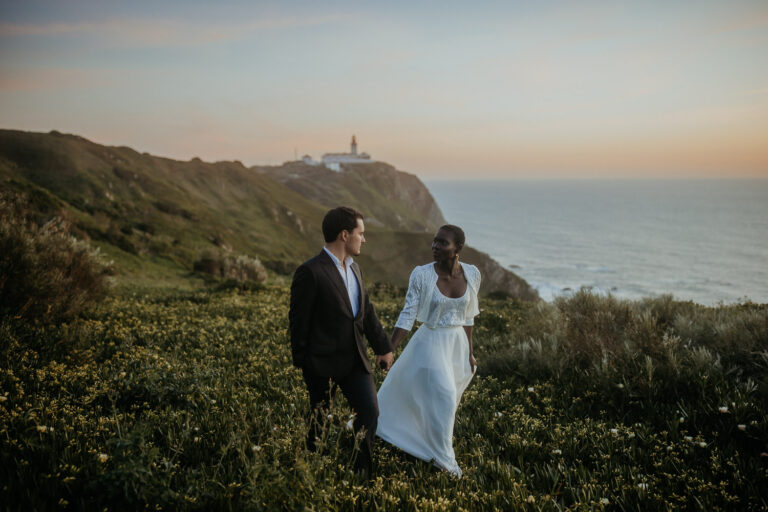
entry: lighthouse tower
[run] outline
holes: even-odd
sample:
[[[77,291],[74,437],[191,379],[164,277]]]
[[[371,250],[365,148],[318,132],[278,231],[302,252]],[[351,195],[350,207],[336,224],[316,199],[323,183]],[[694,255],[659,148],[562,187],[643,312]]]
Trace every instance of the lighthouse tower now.
[[[356,155],[357,153],[357,144],[355,135],[352,136],[351,145],[351,154]]]

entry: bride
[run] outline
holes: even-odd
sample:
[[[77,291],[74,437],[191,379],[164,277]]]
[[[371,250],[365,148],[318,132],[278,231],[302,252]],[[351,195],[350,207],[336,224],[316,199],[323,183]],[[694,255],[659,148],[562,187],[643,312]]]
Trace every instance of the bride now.
[[[472,329],[474,316],[479,313],[477,296],[481,278],[479,271],[475,266],[459,262],[458,255],[465,242],[464,231],[457,226],[445,225],[437,231],[432,244],[434,262],[416,267],[411,274],[404,307],[400,314],[392,335],[392,344],[395,349],[411,329],[415,319],[422,323],[388,373],[378,393],[380,415],[376,435],[415,457],[429,462],[458,476],[463,474],[456,461],[452,442],[455,413],[462,394],[473,376],[476,364],[472,351]]]

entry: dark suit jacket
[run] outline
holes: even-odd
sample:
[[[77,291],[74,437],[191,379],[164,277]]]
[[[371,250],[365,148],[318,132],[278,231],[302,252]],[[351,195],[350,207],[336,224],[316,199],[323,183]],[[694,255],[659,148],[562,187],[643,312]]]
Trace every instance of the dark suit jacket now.
[[[357,316],[353,317],[349,296],[337,267],[328,254],[323,250],[320,254],[301,264],[295,272],[291,288],[289,320],[293,364],[300,368],[306,367],[318,375],[332,377],[346,375],[359,360],[370,374],[371,368],[366,350],[367,346],[364,336],[369,340],[376,354],[383,355],[393,350],[369,300],[358,265],[353,263],[352,268],[360,287],[360,305]]]

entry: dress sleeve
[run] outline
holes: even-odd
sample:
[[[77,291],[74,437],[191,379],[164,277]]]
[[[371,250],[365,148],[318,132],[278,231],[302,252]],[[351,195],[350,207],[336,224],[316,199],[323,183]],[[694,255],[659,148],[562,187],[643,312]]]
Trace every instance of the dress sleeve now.
[[[412,328],[417,315],[421,290],[421,274],[417,266],[412,272],[410,276],[408,289],[405,300],[405,304],[398,318],[395,327],[410,331]]]
[[[470,326],[474,325],[474,317],[480,313],[479,308],[478,294],[481,283],[481,275],[476,266],[468,266],[469,271],[467,276],[467,280],[470,291],[470,299],[467,305],[467,309],[465,315],[465,325]]]

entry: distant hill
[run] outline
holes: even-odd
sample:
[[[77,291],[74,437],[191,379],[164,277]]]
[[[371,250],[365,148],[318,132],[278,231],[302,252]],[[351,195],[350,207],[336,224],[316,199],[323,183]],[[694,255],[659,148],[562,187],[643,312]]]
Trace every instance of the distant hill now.
[[[347,204],[367,213],[368,242],[360,259],[367,281],[384,281],[405,287],[411,268],[430,259],[429,247],[434,230],[444,219],[427,188],[415,176],[398,171],[386,164],[353,166],[340,173],[317,168],[305,169],[297,165],[251,169],[236,161],[208,163],[196,158],[185,162],[139,153],[128,147],[100,146],[77,135],[0,130],[0,189],[25,193],[40,219],[60,212],[72,220],[75,234],[88,239],[115,260],[121,281],[143,283],[158,286],[189,281],[193,264],[200,251],[209,247],[259,257],[272,272],[289,276],[297,264],[317,252],[323,243],[319,224],[330,205]],[[483,293],[497,291],[532,300],[538,296],[522,279],[501,267],[487,255],[466,247],[463,259],[479,266],[485,275]]]
[[[309,199],[328,207],[344,204],[365,212],[367,224],[403,231],[424,231],[432,233],[441,225],[446,223],[438,205],[425,185],[415,175],[400,171],[388,164],[381,162],[366,164],[342,164],[342,172],[333,171],[323,166],[312,166],[299,161],[290,162],[278,167],[255,166],[251,168],[267,175]]]

